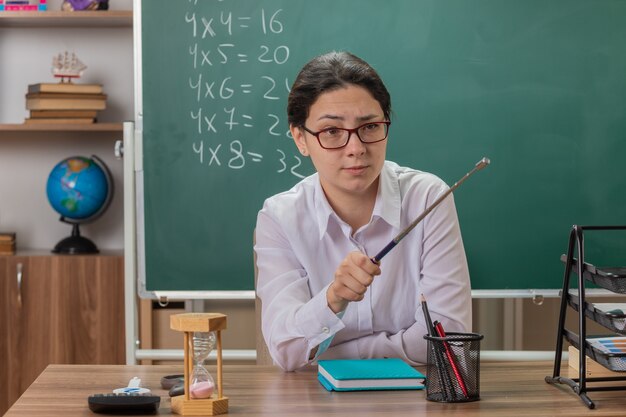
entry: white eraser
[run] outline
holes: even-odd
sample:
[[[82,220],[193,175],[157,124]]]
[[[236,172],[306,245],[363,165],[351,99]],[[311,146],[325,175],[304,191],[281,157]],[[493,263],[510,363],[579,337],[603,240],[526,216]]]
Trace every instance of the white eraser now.
[[[149,389],[140,387],[141,379],[137,377],[133,377],[129,382],[128,386],[123,388],[114,389],[112,393],[119,394],[144,394],[152,392]]]

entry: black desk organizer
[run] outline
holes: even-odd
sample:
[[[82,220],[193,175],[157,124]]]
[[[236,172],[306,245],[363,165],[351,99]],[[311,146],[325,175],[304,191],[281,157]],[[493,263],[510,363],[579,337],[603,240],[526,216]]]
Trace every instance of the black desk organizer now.
[[[626,371],[626,353],[606,353],[595,349],[587,342],[586,317],[591,319],[616,333],[626,335],[625,323],[626,319],[626,314],[611,314],[595,308],[593,304],[585,302],[585,282],[589,281],[603,288],[616,293],[626,294],[626,267],[608,268],[599,268],[584,262],[583,230],[626,230],[626,226],[582,226],[574,225],[570,233],[567,255],[563,255],[561,259],[565,264],[555,356],[553,375],[545,378],[546,382],[553,384],[566,384],[577,394],[588,408],[592,409],[596,406],[586,393],[593,391],[607,391],[626,390],[626,386],[601,386],[589,387],[588,383],[615,381],[626,381],[626,376],[602,377],[587,377],[586,356],[588,356],[608,369],[614,371]],[[570,378],[561,376],[561,362],[563,343],[564,338],[579,350],[579,378]],[[568,305],[578,313],[578,334],[565,328],[566,313]],[[577,294],[570,292],[570,277],[572,272],[576,273],[578,278],[578,289]],[[573,257],[576,248],[578,258]]]

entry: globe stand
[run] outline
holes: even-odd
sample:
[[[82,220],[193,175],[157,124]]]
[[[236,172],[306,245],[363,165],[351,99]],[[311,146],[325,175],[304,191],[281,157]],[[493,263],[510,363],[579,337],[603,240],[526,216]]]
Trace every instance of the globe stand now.
[[[66,254],[90,254],[99,253],[97,246],[89,239],[80,235],[79,227],[79,223],[73,223],[71,236],[65,238],[58,242],[52,251],[53,253]]]

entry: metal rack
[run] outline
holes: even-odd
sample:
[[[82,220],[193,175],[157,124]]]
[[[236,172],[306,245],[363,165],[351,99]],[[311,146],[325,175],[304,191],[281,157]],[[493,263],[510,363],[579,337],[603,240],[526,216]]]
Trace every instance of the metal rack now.
[[[585,282],[589,281],[612,292],[626,294],[626,267],[606,268],[599,268],[589,263],[584,262],[584,245],[583,232],[587,230],[626,230],[626,226],[582,226],[574,225],[570,233],[567,255],[563,255],[561,259],[565,262],[565,268],[561,298],[560,310],[553,375],[545,378],[546,382],[553,384],[564,384],[569,386],[581,399],[588,408],[592,409],[596,406],[587,393],[593,391],[607,391],[626,390],[626,385],[598,386],[588,386],[588,384],[611,381],[626,381],[626,376],[602,377],[587,377],[586,358],[588,356],[613,371],[626,371],[626,354],[612,354],[598,351],[592,347],[587,338],[586,319],[589,318],[617,333],[626,334],[626,330],[620,328],[614,324],[626,320],[626,314],[602,314],[585,300]],[[569,378],[561,375],[561,357],[564,339],[574,346],[579,349],[579,378]],[[578,333],[565,328],[565,320],[568,305],[578,313]],[[574,271],[578,278],[578,294],[570,292],[570,277]],[[573,257],[576,250],[577,258]]]

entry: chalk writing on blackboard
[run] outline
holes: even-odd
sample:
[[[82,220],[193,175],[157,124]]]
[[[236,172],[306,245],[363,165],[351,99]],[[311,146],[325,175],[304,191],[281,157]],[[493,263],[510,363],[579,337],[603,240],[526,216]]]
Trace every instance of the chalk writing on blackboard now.
[[[188,87],[196,101],[190,111],[188,120],[197,135],[192,142],[191,150],[199,163],[210,168],[225,167],[238,170],[255,163],[268,163],[276,165],[274,171],[278,174],[290,174],[298,178],[305,178],[297,169],[303,164],[300,156],[293,154],[290,131],[286,128],[281,115],[261,111],[258,105],[246,110],[237,107],[243,103],[261,103],[281,100],[285,101],[290,89],[289,79],[272,71],[289,62],[291,48],[283,41],[285,25],[281,19],[282,8],[271,10],[261,9],[254,15],[237,15],[230,11],[222,11],[214,13],[185,12],[184,20],[190,31],[192,40],[187,48],[192,72],[188,77]],[[235,65],[245,66],[262,64],[265,72],[260,75],[250,75],[250,79],[240,79],[228,73],[228,69]],[[259,140],[274,140],[284,136],[286,141],[278,143],[271,156],[256,149],[253,140],[244,138],[255,137],[257,131]],[[256,31],[254,39],[259,39],[257,46],[246,43],[245,47],[239,47],[235,31]],[[253,135],[243,133],[247,130],[254,131]],[[215,67],[222,67],[216,72]]]

